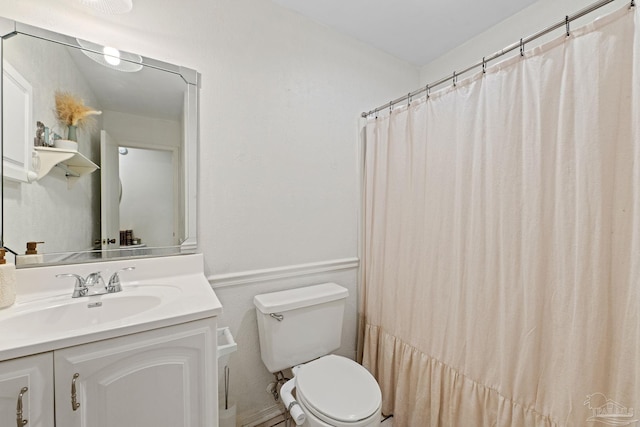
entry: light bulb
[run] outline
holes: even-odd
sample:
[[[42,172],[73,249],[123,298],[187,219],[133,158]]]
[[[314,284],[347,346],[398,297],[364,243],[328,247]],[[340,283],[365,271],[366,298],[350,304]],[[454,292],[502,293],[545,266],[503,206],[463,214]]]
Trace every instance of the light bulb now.
[[[106,45],[103,49],[104,57],[105,61],[109,64],[113,66],[116,66],[120,64],[120,54],[119,50],[116,49],[111,47],[106,47]]]

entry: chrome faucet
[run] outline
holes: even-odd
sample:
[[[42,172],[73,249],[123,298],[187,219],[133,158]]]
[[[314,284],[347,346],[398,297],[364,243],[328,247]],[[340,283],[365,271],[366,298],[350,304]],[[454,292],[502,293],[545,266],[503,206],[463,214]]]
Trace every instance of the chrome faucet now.
[[[72,277],[76,279],[72,296],[74,298],[96,295],[100,295],[108,293],[114,293],[122,291],[121,280],[120,282],[119,272],[134,270],[136,267],[127,267],[117,271],[111,276],[107,285],[106,286],[100,272],[94,272],[88,275],[86,279],[77,274],[69,273],[55,275],[58,278]],[[97,286],[99,286],[97,290],[89,294],[89,287]]]
[[[86,287],[98,285],[99,287],[104,288],[105,286],[104,280],[101,276],[101,272],[94,272],[90,274],[89,274],[85,280],[85,285]]]

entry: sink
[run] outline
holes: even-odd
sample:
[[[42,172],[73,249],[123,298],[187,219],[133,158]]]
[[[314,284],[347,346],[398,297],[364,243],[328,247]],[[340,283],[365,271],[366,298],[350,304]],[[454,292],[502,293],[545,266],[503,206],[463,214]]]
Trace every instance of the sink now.
[[[175,256],[99,262],[71,265],[41,266],[16,270],[17,295],[16,302],[12,306],[0,309],[0,362],[21,357],[158,329],[214,317],[222,313],[222,307],[203,271],[203,255],[185,255]],[[97,285],[89,288],[90,295],[72,299],[74,280],[56,280],[57,275],[73,272],[85,278],[93,272],[102,271],[103,278],[128,267],[135,267],[135,271],[127,272],[121,278],[122,292],[94,295],[102,289]]]
[[[96,296],[73,298],[69,295],[56,297],[17,305],[6,311],[0,311],[0,335],[4,340],[19,339],[36,335],[47,335],[62,332],[66,333],[99,326],[107,325],[117,322],[122,323],[135,316],[142,316],[172,300],[181,293],[179,288],[166,285],[146,285],[144,286],[131,286],[121,292]]]

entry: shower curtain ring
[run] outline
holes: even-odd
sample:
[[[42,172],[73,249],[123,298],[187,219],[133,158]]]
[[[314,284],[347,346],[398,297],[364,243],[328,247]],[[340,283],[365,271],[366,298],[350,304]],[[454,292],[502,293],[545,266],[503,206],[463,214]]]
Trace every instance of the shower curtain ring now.
[[[636,7],[635,6],[635,0],[631,0],[630,4],[630,8]]]
[[[392,105],[393,107],[393,103],[391,100],[389,103],[389,113],[391,114],[393,110]]]
[[[428,83],[425,88],[426,96],[427,101],[430,97],[430,87]]]
[[[520,40],[520,56],[523,57],[524,57],[524,43],[522,37]]]
[[[409,107],[411,103],[412,99],[411,92],[409,92],[407,96],[407,107]]]
[[[453,82],[453,86],[456,87],[457,85],[457,75],[455,70],[453,73],[453,79],[452,77]]]
[[[570,22],[569,17],[570,16],[566,15],[565,20],[566,32],[566,36],[569,37],[570,35]]]
[[[486,74],[486,60],[484,56],[482,59],[482,73],[485,74]]]

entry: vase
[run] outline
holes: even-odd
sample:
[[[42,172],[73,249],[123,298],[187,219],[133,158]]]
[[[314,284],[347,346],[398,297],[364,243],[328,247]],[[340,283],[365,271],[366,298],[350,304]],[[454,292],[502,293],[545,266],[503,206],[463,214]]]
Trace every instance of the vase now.
[[[76,141],[77,143],[77,126],[71,125],[69,125],[68,128],[68,135],[67,139],[72,141]]]

